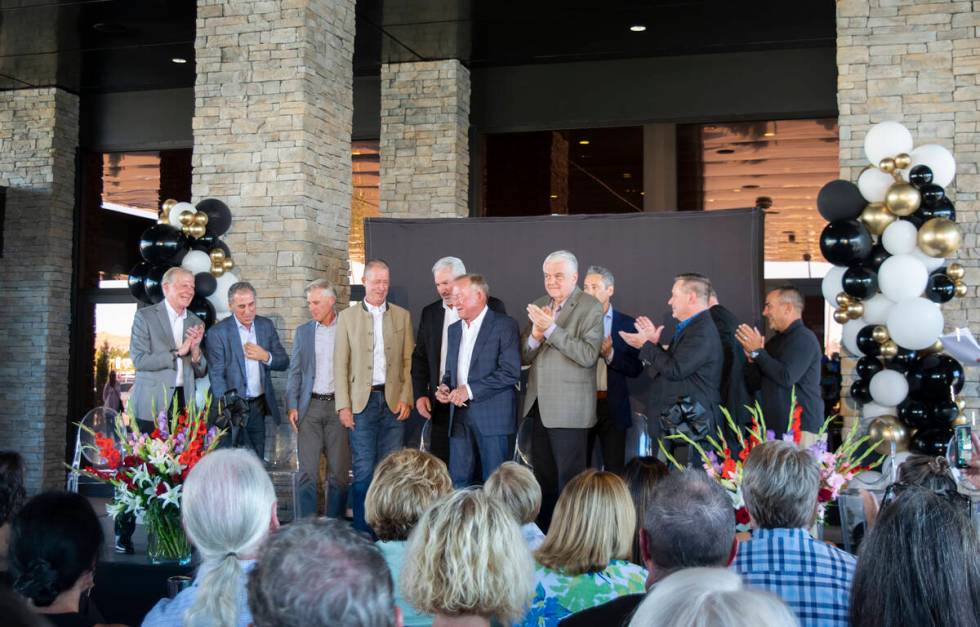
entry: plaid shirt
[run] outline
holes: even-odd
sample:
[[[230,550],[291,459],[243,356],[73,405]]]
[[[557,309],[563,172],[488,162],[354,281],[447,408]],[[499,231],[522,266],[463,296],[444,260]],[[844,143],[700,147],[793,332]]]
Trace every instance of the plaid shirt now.
[[[848,626],[849,596],[856,560],[852,555],[822,542],[814,540],[805,529],[780,529],[755,529],[751,539],[740,544],[732,568],[741,575],[746,584],[771,591],[780,597],[793,610],[803,627],[844,627]]]

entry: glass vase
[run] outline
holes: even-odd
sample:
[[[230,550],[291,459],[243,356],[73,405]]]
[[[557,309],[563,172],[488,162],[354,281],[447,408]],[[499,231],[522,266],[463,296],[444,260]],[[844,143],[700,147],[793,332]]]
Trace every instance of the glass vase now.
[[[181,524],[180,509],[173,507],[165,508],[151,508],[144,517],[148,537],[147,554],[148,559],[151,564],[172,564],[185,565],[190,564],[192,555],[192,548]]]

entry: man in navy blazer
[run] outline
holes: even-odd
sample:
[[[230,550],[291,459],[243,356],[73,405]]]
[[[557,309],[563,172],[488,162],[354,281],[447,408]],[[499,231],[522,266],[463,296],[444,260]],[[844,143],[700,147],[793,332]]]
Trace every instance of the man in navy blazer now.
[[[632,414],[626,378],[636,378],[644,369],[637,349],[628,345],[620,335],[620,331],[635,333],[635,319],[615,309],[611,306],[611,298],[614,293],[614,275],[605,267],[593,265],[587,271],[582,289],[597,299],[603,308],[604,336],[597,365],[597,378],[596,425],[590,429],[587,448],[588,460],[592,460],[594,448],[597,440],[601,446],[602,466],[607,471],[622,474],[625,468],[626,434],[632,423]]]
[[[460,319],[449,327],[447,334],[446,372],[442,383],[436,391],[436,401],[449,404],[450,418],[450,475],[455,487],[470,485],[474,469],[474,453],[478,453],[481,461],[483,482],[508,456],[509,442],[516,429],[516,385],[520,379],[521,370],[518,326],[515,320],[504,314],[496,313],[488,307],[489,289],[484,277],[474,274],[460,276],[454,283],[453,296]]]
[[[256,315],[255,288],[247,282],[238,282],[229,287],[229,304],[233,315],[216,324],[206,334],[206,350],[213,397],[216,402],[231,390],[235,390],[238,396],[246,402],[248,411],[243,444],[253,449],[260,459],[264,459],[265,439],[265,416],[270,414],[278,425],[281,420],[270,371],[283,371],[288,368],[289,358],[280,341],[274,325],[270,319]]]

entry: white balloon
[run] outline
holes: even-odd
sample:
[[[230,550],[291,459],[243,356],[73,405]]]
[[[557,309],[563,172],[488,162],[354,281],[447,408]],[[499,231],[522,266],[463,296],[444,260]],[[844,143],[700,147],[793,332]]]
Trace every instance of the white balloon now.
[[[903,178],[908,182],[911,169],[918,165],[926,165],[933,173],[933,183],[942,187],[948,186],[954,179],[956,172],[956,161],[951,152],[943,146],[936,144],[928,144],[917,147],[909,153],[911,158],[910,168],[901,171]]]
[[[880,371],[873,376],[869,385],[869,392],[875,402],[883,406],[895,406],[904,401],[908,393],[909,386],[906,377],[898,371],[887,369]]]
[[[897,407],[893,406],[884,406],[875,402],[864,403],[862,407],[862,416],[866,419],[870,419],[885,415],[893,416],[897,416]]]
[[[221,277],[217,277],[216,281],[217,285],[215,291],[207,299],[214,305],[216,313],[229,312],[228,290],[233,284],[239,281],[238,277],[229,272],[225,272]]]
[[[858,187],[862,195],[868,202],[875,203],[884,202],[887,191],[895,182],[892,176],[876,168],[869,168],[860,174],[858,181]]]
[[[943,315],[939,305],[924,298],[915,298],[896,303],[890,312],[886,324],[890,336],[898,345],[908,349],[921,350],[933,345],[942,332],[944,324]]]
[[[902,220],[897,220],[886,227],[881,237],[881,241],[884,248],[892,255],[900,255],[909,254],[916,249],[918,232],[914,224],[908,221]]]
[[[929,273],[924,264],[912,255],[902,254],[887,258],[878,269],[878,282],[879,290],[890,300],[896,303],[919,297],[925,289],[928,281]]]
[[[192,250],[185,255],[181,263],[181,267],[195,274],[209,271],[211,266],[211,260],[208,254],[202,251]]]
[[[847,268],[839,266],[833,266],[827,273],[823,279],[821,285],[822,293],[826,301],[834,308],[839,307],[835,297],[843,291],[842,278]]]
[[[923,263],[928,271],[931,273],[946,264],[946,258],[940,258],[932,257],[923,252],[920,248],[916,247],[911,253],[911,255]]]
[[[880,293],[867,300],[863,301],[864,309],[863,319],[869,324],[881,325],[886,323],[888,314],[895,303]]]
[[[870,129],[865,138],[864,147],[866,156],[873,165],[877,166],[881,160],[887,157],[893,157],[903,153],[910,153],[914,145],[912,136],[908,129],[898,122],[892,121],[886,121],[875,125]]]
[[[188,202],[179,202],[172,207],[168,217],[170,225],[180,229],[182,225],[179,219],[180,214],[185,211],[196,212],[195,206]]]
[[[865,356],[858,348],[856,342],[856,338],[859,331],[868,324],[863,318],[850,320],[843,325],[842,332],[842,345],[853,355],[859,357]]]

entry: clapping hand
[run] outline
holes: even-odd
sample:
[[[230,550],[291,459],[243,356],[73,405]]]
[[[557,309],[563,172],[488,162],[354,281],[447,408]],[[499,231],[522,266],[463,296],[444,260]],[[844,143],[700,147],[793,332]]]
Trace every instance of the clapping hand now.
[[[765,343],[764,336],[754,327],[750,327],[746,324],[740,324],[735,333],[735,337],[742,347],[747,356],[754,351],[763,349]]]
[[[532,336],[539,341],[543,338],[545,332],[554,322],[553,314],[550,307],[540,307],[532,303],[527,306],[528,316],[533,325],[532,330]]]
[[[655,344],[659,342],[664,326],[657,326],[652,323],[648,317],[641,316],[636,319],[635,326],[638,332],[634,333],[628,333],[624,331],[619,332],[624,341],[631,346],[638,349],[641,348],[648,342]]]
[[[605,337],[602,342],[600,349],[600,353],[603,358],[608,360],[610,355],[612,351],[612,337]]]

